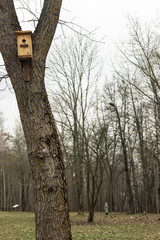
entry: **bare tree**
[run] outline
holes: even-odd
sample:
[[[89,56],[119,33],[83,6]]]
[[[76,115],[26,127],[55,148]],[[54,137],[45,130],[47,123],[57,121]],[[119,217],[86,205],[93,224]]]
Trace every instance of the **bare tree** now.
[[[97,125],[93,124],[92,126],[91,124],[91,131],[90,136],[87,136],[87,139],[85,139],[86,144],[85,149],[87,158],[86,165],[86,175],[87,195],[88,209],[89,213],[88,218],[88,222],[93,222],[95,207],[97,203],[99,195],[103,180],[104,166],[103,161],[104,163],[104,137],[105,129],[101,128],[99,130]]]
[[[144,195],[143,196],[144,200],[143,207],[146,210],[151,211],[151,208],[149,198],[150,194],[149,193],[151,188],[150,184],[154,185],[156,189],[154,193],[155,199],[156,212],[159,212],[159,208],[158,191],[159,185],[157,176],[159,176],[159,171],[158,167],[159,163],[159,151],[158,151],[160,144],[158,130],[160,126],[160,97],[159,66],[159,38],[157,33],[153,31],[151,26],[144,26],[137,20],[131,18],[129,19],[130,27],[130,34],[128,42],[123,44],[122,48],[119,49],[123,57],[123,61],[119,70],[116,70],[117,75],[124,81],[128,82],[134,90],[136,89],[143,98],[141,103],[141,108],[137,107],[138,99],[136,95],[134,97],[131,92],[131,96],[134,114],[134,118],[137,130],[139,142],[140,156],[142,164],[143,172]],[[150,133],[150,138],[155,139],[151,141],[154,147],[153,148],[155,153],[153,158],[154,166],[153,172],[155,173],[154,178],[154,184],[148,181],[149,171],[151,165],[152,165],[148,156],[148,148],[147,144],[151,144],[147,138],[149,131]],[[144,113],[142,114],[143,111],[148,112],[148,116],[151,120],[145,123],[146,118]],[[152,133],[148,129],[152,129]],[[146,133],[145,128],[148,128]],[[150,149],[153,155],[153,150]]]
[[[75,175],[76,183],[78,213],[80,214],[84,212],[84,173],[85,151],[85,132],[87,120],[93,104],[93,96],[95,88],[95,83],[99,78],[101,70],[101,65],[97,55],[97,45],[92,41],[80,34],[75,33],[71,36],[62,40],[60,44],[56,44],[53,50],[53,54],[49,55],[48,66],[48,76],[51,88],[49,89],[53,111],[57,111],[57,122],[59,122],[61,127],[66,134],[68,141],[64,144],[67,146],[68,150],[72,152],[72,158],[70,154],[68,160],[72,161],[72,168]]]
[[[125,85],[118,86],[118,83],[116,86],[118,89],[118,98],[117,96],[114,88],[110,88],[110,85],[105,84],[105,98],[107,101],[105,104],[106,106],[107,102],[109,103],[107,104],[111,107],[110,111],[114,112],[118,130],[120,142],[121,142],[122,151],[123,155],[124,169],[126,178],[126,182],[127,196],[129,208],[128,211],[132,212],[133,214],[134,210],[134,201],[132,188],[131,179],[130,168],[129,155],[128,157],[127,140],[126,133],[128,118],[128,109],[127,94],[128,96],[127,86]],[[110,99],[111,102],[109,102],[108,101]],[[119,100],[116,99],[120,98],[119,99]]]

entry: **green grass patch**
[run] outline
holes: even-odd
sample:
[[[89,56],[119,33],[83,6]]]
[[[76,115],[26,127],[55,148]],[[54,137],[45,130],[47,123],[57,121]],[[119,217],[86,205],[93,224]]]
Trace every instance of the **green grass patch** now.
[[[99,240],[97,239],[105,240],[160,240],[160,221],[158,221],[159,215],[150,214],[143,216],[140,214],[133,215],[117,214],[112,213],[106,218],[103,213],[95,213],[94,223],[90,224],[87,223],[87,219],[88,215],[87,213],[82,216],[78,216],[77,213],[70,213],[71,224],[72,228],[72,240]],[[34,213],[10,212],[0,212],[0,240],[35,240],[35,232]]]
[[[87,219],[87,215],[81,218],[77,216],[72,214],[71,217],[72,228],[73,240],[79,240],[81,239],[90,240],[88,239],[95,240],[101,239],[106,240],[108,239],[113,240],[160,240],[160,221],[158,221],[158,215],[151,214],[143,216],[140,214],[134,215],[114,214],[110,214],[107,218],[101,213],[95,213],[95,219],[93,224],[84,224]],[[74,220],[76,221],[74,225]]]
[[[0,212],[0,240],[35,240],[35,226],[34,213],[30,213],[14,212]]]

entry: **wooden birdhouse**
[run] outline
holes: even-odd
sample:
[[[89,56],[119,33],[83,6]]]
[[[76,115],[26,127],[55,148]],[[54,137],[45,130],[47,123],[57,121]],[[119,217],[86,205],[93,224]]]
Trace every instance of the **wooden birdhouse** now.
[[[30,81],[30,77],[29,70],[30,61],[32,58],[32,31],[16,31],[17,40],[17,44],[18,58],[21,60],[23,68],[24,74],[24,81]]]
[[[17,41],[18,56],[20,60],[27,60],[32,58],[32,31],[16,31]]]

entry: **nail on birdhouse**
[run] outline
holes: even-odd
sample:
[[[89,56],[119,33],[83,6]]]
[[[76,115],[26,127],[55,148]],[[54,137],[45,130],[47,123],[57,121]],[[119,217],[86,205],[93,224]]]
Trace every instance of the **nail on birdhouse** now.
[[[16,31],[17,40],[17,44],[18,58],[22,61],[24,74],[24,80],[26,81],[30,81],[29,68],[29,62],[32,58],[32,31]]]

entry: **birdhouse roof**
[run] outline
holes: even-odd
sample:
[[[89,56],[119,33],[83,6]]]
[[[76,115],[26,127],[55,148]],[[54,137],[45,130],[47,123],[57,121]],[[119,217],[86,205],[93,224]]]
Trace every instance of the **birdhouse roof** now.
[[[31,35],[32,33],[32,31],[28,30],[26,31],[15,31],[17,37],[17,35]]]

